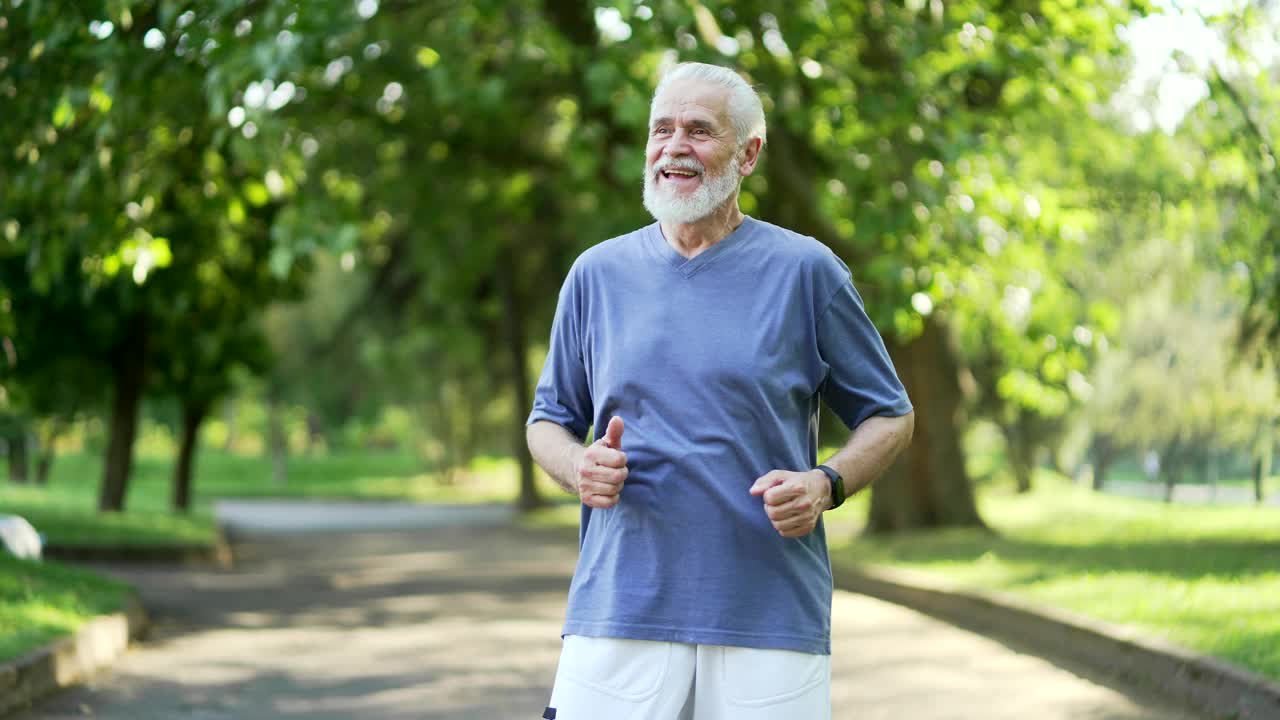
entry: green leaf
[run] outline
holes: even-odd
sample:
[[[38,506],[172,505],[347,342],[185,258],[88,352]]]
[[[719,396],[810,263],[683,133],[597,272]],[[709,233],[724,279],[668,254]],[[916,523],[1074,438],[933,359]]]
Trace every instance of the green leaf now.
[[[294,261],[294,255],[291,249],[284,247],[276,247],[272,249],[269,259],[269,267],[272,275],[279,279],[283,279],[287,278],[292,268]]]
[[[149,247],[154,259],[154,263],[156,267],[168,267],[172,262],[172,253],[169,242],[165,237],[155,237],[150,240]]]
[[[436,65],[440,58],[439,53],[432,48],[423,46],[418,49],[415,55],[418,65],[424,68],[430,68]]]
[[[55,126],[59,128],[65,128],[69,126],[74,119],[74,110],[68,99],[64,96],[59,101],[54,111],[52,121]]]
[[[249,181],[244,188],[244,195],[251,205],[258,207],[265,205],[270,199],[270,193],[263,183],[256,181]]]

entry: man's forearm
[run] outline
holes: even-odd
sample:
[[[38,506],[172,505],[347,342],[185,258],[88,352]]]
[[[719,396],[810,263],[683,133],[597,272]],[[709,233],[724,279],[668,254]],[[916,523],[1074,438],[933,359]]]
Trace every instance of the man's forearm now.
[[[844,480],[846,496],[851,496],[868,486],[885,472],[895,459],[910,442],[914,425],[914,412],[900,417],[870,417],[855,429],[846,445],[824,463],[837,471]]]
[[[567,430],[558,424],[548,421],[538,421],[528,427],[526,433],[528,447],[533,458],[555,482],[567,492],[574,494],[578,493],[576,469],[579,460],[585,449],[584,445]]]

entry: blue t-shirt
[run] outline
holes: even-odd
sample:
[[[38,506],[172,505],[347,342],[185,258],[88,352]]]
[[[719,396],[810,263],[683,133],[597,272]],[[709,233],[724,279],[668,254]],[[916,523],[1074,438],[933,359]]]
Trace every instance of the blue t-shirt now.
[[[579,559],[570,590],[564,634],[783,649],[828,655],[832,580],[823,524],[805,538],[783,539],[771,525],[760,498],[748,494],[753,481],[773,469],[803,471],[816,467],[818,409],[822,397],[851,429],[870,416],[901,416],[912,408],[844,263],[820,242],[748,217],[733,233],[690,260],[667,244],[657,223],[590,248],[576,260],[561,290],[547,357],[528,422],[552,421],[583,439],[593,424],[599,437],[615,414],[626,422],[622,445],[630,469],[617,506],[603,511],[582,506]]]

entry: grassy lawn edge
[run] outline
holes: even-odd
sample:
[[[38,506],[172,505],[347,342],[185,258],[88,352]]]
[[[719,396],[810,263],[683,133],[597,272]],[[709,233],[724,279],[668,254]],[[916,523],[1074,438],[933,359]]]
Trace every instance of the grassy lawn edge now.
[[[1064,481],[1047,480],[1026,496],[990,489],[979,496],[980,511],[995,532],[960,528],[914,532],[880,537],[849,533],[830,543],[833,566],[903,569],[930,579],[927,584],[1014,601],[1052,613],[1060,611],[1204,655],[1217,658],[1274,681],[1280,680],[1280,510],[1274,507],[1169,505],[1161,502],[1102,495]]]
[[[128,584],[79,568],[72,567],[48,560],[37,562],[21,560],[0,552],[0,664],[15,661],[49,644],[74,634],[93,618],[126,610],[134,590]]]

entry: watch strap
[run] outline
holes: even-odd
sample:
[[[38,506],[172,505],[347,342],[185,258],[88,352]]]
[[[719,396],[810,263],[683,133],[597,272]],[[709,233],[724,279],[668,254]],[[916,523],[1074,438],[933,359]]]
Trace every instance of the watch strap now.
[[[844,485],[842,476],[834,469],[821,463],[817,468],[827,475],[831,485],[831,493],[832,501],[829,510],[833,510],[839,507],[846,500]]]

